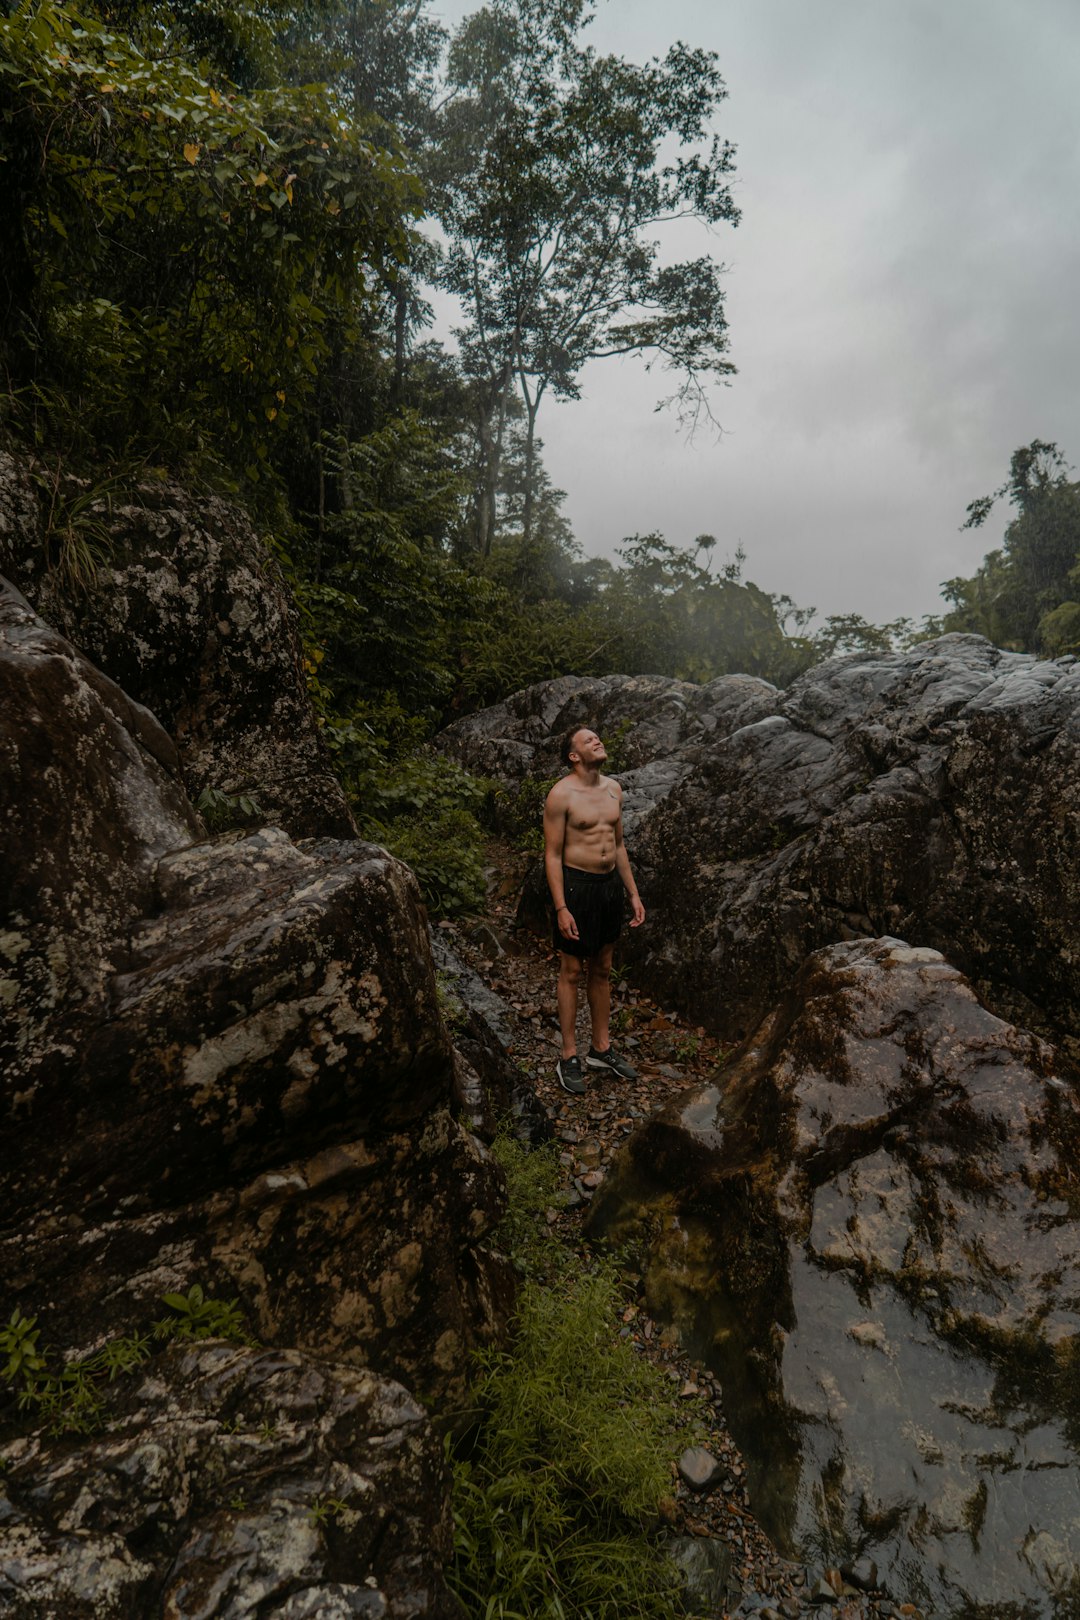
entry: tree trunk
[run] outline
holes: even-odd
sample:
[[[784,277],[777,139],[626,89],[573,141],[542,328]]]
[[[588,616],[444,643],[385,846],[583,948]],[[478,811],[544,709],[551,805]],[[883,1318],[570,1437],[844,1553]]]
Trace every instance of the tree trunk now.
[[[400,406],[403,395],[406,354],[408,305],[408,288],[402,275],[398,280],[394,288],[394,370],[392,398],[395,407]]]
[[[496,480],[497,476],[495,442],[492,430],[492,413],[482,405],[479,412],[478,431],[482,459],[481,482],[477,504],[477,550],[484,559],[489,556],[492,542]]]
[[[507,360],[497,384],[497,392],[486,407],[481,406],[480,439],[484,461],[483,487],[478,518],[478,548],[484,559],[490,555],[497,529],[497,499],[513,370],[513,360]]]
[[[523,559],[527,556],[531,544],[535,501],[535,488],[534,477],[536,452],[535,447],[535,427],[539,403],[539,397],[531,401],[526,394],[525,399],[527,418],[527,427],[525,444],[524,489],[522,549]]]

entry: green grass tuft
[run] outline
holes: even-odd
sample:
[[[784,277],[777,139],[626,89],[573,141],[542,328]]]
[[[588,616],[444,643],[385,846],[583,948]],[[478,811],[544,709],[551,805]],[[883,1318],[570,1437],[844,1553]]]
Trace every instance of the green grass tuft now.
[[[679,1579],[657,1540],[662,1506],[672,1491],[671,1460],[698,1436],[677,1406],[670,1381],[619,1336],[623,1290],[616,1261],[578,1256],[540,1224],[543,1211],[557,1201],[558,1168],[552,1152],[531,1153],[501,1138],[495,1152],[508,1171],[512,1207],[498,1236],[518,1264],[527,1268],[509,1348],[479,1354],[472,1428],[454,1456],[455,1547],[451,1581],[469,1616],[489,1620],[667,1620],[681,1613]]]

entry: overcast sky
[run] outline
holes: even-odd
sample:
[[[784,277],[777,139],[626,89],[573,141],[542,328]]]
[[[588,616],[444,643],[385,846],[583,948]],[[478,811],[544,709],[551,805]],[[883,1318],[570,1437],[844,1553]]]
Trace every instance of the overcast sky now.
[[[657,529],[678,543],[712,532],[720,559],[743,544],[748,578],[826,613],[856,611],[874,620],[941,612],[940,581],[972,570],[1000,536],[1004,517],[980,531],[959,532],[967,502],[1002,483],[1012,449],[1037,437],[1056,441],[1072,464],[1080,464],[1080,10],[1079,0],[712,0],[605,0],[589,33],[595,46],[641,61],[679,39],[717,51],[729,94],[715,127],[738,147],[735,194],[744,215],[738,228],[680,236],[668,256],[712,253],[727,265],[727,310],[737,376],[714,399],[724,436],[679,437],[673,416],[652,411],[665,380],[633,359],[596,362],[584,374],[581,402],[545,405],[540,424],[549,474],[567,493],[566,512],[586,553],[611,555],[624,535]],[[452,25],[475,6],[436,0],[434,10]]]

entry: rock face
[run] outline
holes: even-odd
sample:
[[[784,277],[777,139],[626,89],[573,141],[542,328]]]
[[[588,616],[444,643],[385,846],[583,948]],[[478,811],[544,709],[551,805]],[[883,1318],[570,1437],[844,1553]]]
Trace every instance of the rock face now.
[[[514,1044],[510,1010],[473,970],[447,934],[448,924],[442,924],[432,932],[432,952],[444,998],[445,1015],[453,1031],[456,1069],[456,1093],[462,1117],[481,1139],[490,1142],[504,1125],[510,1125],[519,1140],[536,1145],[551,1139],[552,1127],[545,1110],[521,1067],[510,1054]]]
[[[501,704],[459,720],[441,734],[438,745],[472,771],[518,787],[526,778],[543,779],[561,774],[560,745],[565,732],[586,724],[598,730],[607,743],[625,793],[624,822],[628,829],[665,797],[715,739],[774,710],[778,694],[770,684],[754,677],[733,674],[701,686],[663,676],[564,677],[523,689]]]
[[[279,824],[294,836],[355,836],[356,826],[325,754],[308,701],[298,638],[296,610],[269,554],[244,512],[213,496],[195,498],[172,484],[146,483],[122,506],[103,499],[81,515],[82,531],[106,557],[77,584],[57,562],[61,538],[48,534],[47,504],[24,465],[0,451],[0,568],[45,619],[136,700],[150,709],[178,748],[185,788],[194,801],[204,789],[256,798],[262,819]],[[63,525],[65,506],[78,491],[61,489],[53,521]]]
[[[444,745],[465,761],[513,781],[553,769],[557,736],[571,724],[595,723],[607,739],[621,729],[628,844],[650,921],[623,942],[624,957],[650,992],[719,1032],[740,1039],[785,989],[807,953],[831,942],[873,933],[891,933],[939,949],[963,970],[994,1009],[1080,1052],[1080,958],[1074,939],[1080,889],[1080,666],[1071,658],[1050,662],[1001,652],[979,637],[950,635],[900,654],[853,654],[816,667],[782,693],[744,677],[724,677],[701,688],[652,679],[546,683],[449,729]]]
[[[258,1351],[213,1343],[168,1351],[140,1378],[118,1389],[108,1426],[73,1452],[71,1443],[35,1436],[4,1447],[3,1524],[0,1528],[0,1611],[11,1620],[59,1616],[66,1620],[147,1620],[150,1615],[200,1620],[446,1620],[460,1613],[440,1579],[451,1546],[441,1455],[422,1410],[402,1388],[365,1372],[281,1351]]]
[[[810,957],[788,995],[708,1086],[687,1093],[632,1137],[591,1208],[592,1235],[641,1247],[650,1308],[673,1321],[722,1378],[731,1426],[749,1462],[751,1505],[782,1546],[814,1556],[873,1557],[889,1595],[934,1613],[1065,1615],[1080,1588],[1080,1403],[1076,1394],[1080,1309],[1080,1104],[1051,1047],[986,1012],[961,974],[933,951],[888,938],[835,945]]]
[[[0,1267],[13,1303],[40,1317],[49,1337],[75,1348],[91,1334],[137,1322],[158,1295],[195,1273],[239,1293],[263,1337],[357,1357],[435,1393],[460,1385],[469,1344],[494,1323],[499,1272],[477,1246],[501,1209],[500,1179],[481,1148],[451,1117],[455,1059],[438,1008],[425,919],[412,873],[377,847],[356,843],[293,843],[280,828],[193,844],[198,825],[169,769],[169,744],[151,718],[10,596],[0,624],[0,819],[16,830],[5,869],[2,1002],[4,1161],[0,1177],[8,1218],[0,1237]]]

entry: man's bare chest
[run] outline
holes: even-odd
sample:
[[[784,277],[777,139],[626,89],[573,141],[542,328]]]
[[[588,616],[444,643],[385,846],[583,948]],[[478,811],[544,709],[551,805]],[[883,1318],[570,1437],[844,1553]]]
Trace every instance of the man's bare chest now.
[[[619,800],[615,785],[603,784],[595,789],[577,791],[571,795],[567,808],[567,825],[579,833],[614,827],[619,818]]]

